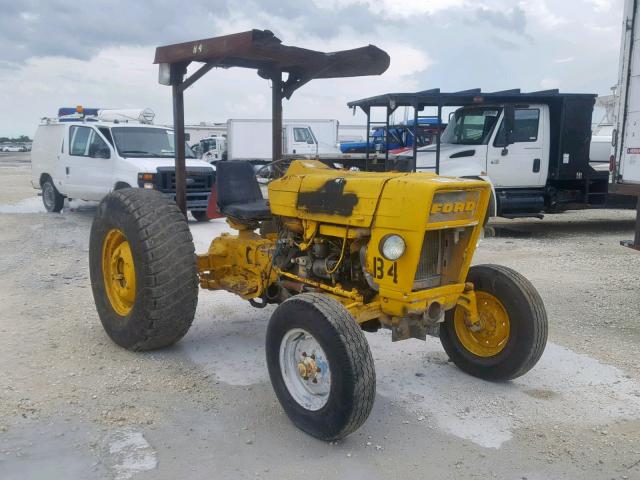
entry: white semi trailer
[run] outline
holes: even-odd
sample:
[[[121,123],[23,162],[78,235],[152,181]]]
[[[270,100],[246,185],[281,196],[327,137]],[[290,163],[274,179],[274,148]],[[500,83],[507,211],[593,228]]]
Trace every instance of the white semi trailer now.
[[[617,194],[630,195],[638,197],[636,222],[634,240],[621,242],[624,245],[640,250],[640,27],[640,23],[639,0],[626,0],[623,14],[622,33],[620,52],[618,87],[618,100],[615,113],[615,129],[613,135],[613,143],[611,163],[612,169],[610,180],[609,191]]]

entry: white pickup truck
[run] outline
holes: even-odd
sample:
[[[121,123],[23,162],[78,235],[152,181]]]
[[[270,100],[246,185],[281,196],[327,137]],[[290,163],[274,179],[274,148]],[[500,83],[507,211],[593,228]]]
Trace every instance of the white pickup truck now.
[[[37,189],[41,189],[44,206],[48,212],[61,212],[65,198],[99,201],[111,191],[129,187],[156,189],[175,199],[174,137],[172,129],[147,124],[141,117],[136,121],[119,121],[113,111],[99,111],[95,109],[79,109],[79,114],[63,115],[55,119],[47,119],[37,128],[31,153],[32,185]],[[186,145],[187,207],[197,221],[207,221],[206,211],[215,176],[213,166],[196,158]]]

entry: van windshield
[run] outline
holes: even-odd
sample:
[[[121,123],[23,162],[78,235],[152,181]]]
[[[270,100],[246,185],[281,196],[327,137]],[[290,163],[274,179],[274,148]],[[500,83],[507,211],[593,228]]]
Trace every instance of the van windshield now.
[[[123,157],[173,158],[175,157],[174,140],[174,134],[172,130],[160,128],[134,127],[113,127],[111,130],[114,141],[119,154]],[[185,144],[185,154],[186,158],[196,158],[191,149]]]
[[[442,134],[441,141],[443,143],[469,145],[475,145],[486,144],[501,112],[501,108],[497,107],[474,107],[472,108],[462,108],[455,111],[453,117]]]

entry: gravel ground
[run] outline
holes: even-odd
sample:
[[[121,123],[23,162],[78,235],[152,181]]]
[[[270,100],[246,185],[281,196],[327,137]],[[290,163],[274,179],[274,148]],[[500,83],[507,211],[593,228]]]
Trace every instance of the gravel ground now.
[[[545,301],[550,321],[549,344],[539,364],[529,374],[509,383],[488,383],[466,376],[450,364],[437,339],[413,340],[392,344],[388,332],[367,335],[376,361],[378,395],[370,418],[357,433],[336,444],[322,443],[300,432],[287,420],[272,391],[264,362],[263,336],[272,307],[259,311],[225,292],[201,292],[194,327],[177,346],[159,352],[136,354],[117,348],[103,332],[93,304],[88,275],[88,235],[95,204],[73,203],[61,214],[47,214],[29,183],[28,155],[0,154],[0,324],[0,477],[4,479],[54,479],[296,478],[387,479],[391,478],[640,479],[640,282],[640,253],[619,246],[619,240],[632,237],[634,212],[605,210],[572,212],[536,220],[493,222],[495,236],[483,240],[473,262],[503,264],[517,269],[534,283]],[[207,224],[191,224],[198,252],[204,250],[213,236],[227,227],[218,219]]]

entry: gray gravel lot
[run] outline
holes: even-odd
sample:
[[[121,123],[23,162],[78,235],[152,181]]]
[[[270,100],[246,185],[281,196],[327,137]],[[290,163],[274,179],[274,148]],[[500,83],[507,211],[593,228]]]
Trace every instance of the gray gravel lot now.
[[[619,246],[619,241],[632,236],[634,212],[605,210],[563,213],[540,220],[502,220],[492,223],[496,236],[483,239],[473,263],[498,263],[517,269],[534,283],[545,301],[550,321],[549,345],[536,369],[509,383],[487,383],[465,375],[452,366],[436,339],[391,343],[388,332],[367,335],[376,361],[378,394],[372,415],[359,431],[335,445],[321,442],[302,434],[287,420],[272,391],[264,363],[263,339],[271,308],[256,310],[227,292],[201,292],[193,330],[176,346],[160,352],[136,354],[119,349],[105,336],[94,308],[88,276],[88,236],[95,205],[75,201],[61,214],[46,214],[30,183],[28,155],[0,154],[0,366],[0,479],[45,479],[308,478],[373,479],[410,478],[457,479],[469,478],[542,479],[640,479],[640,253]],[[223,220],[191,225],[198,251],[204,250],[214,235],[227,229]]]

